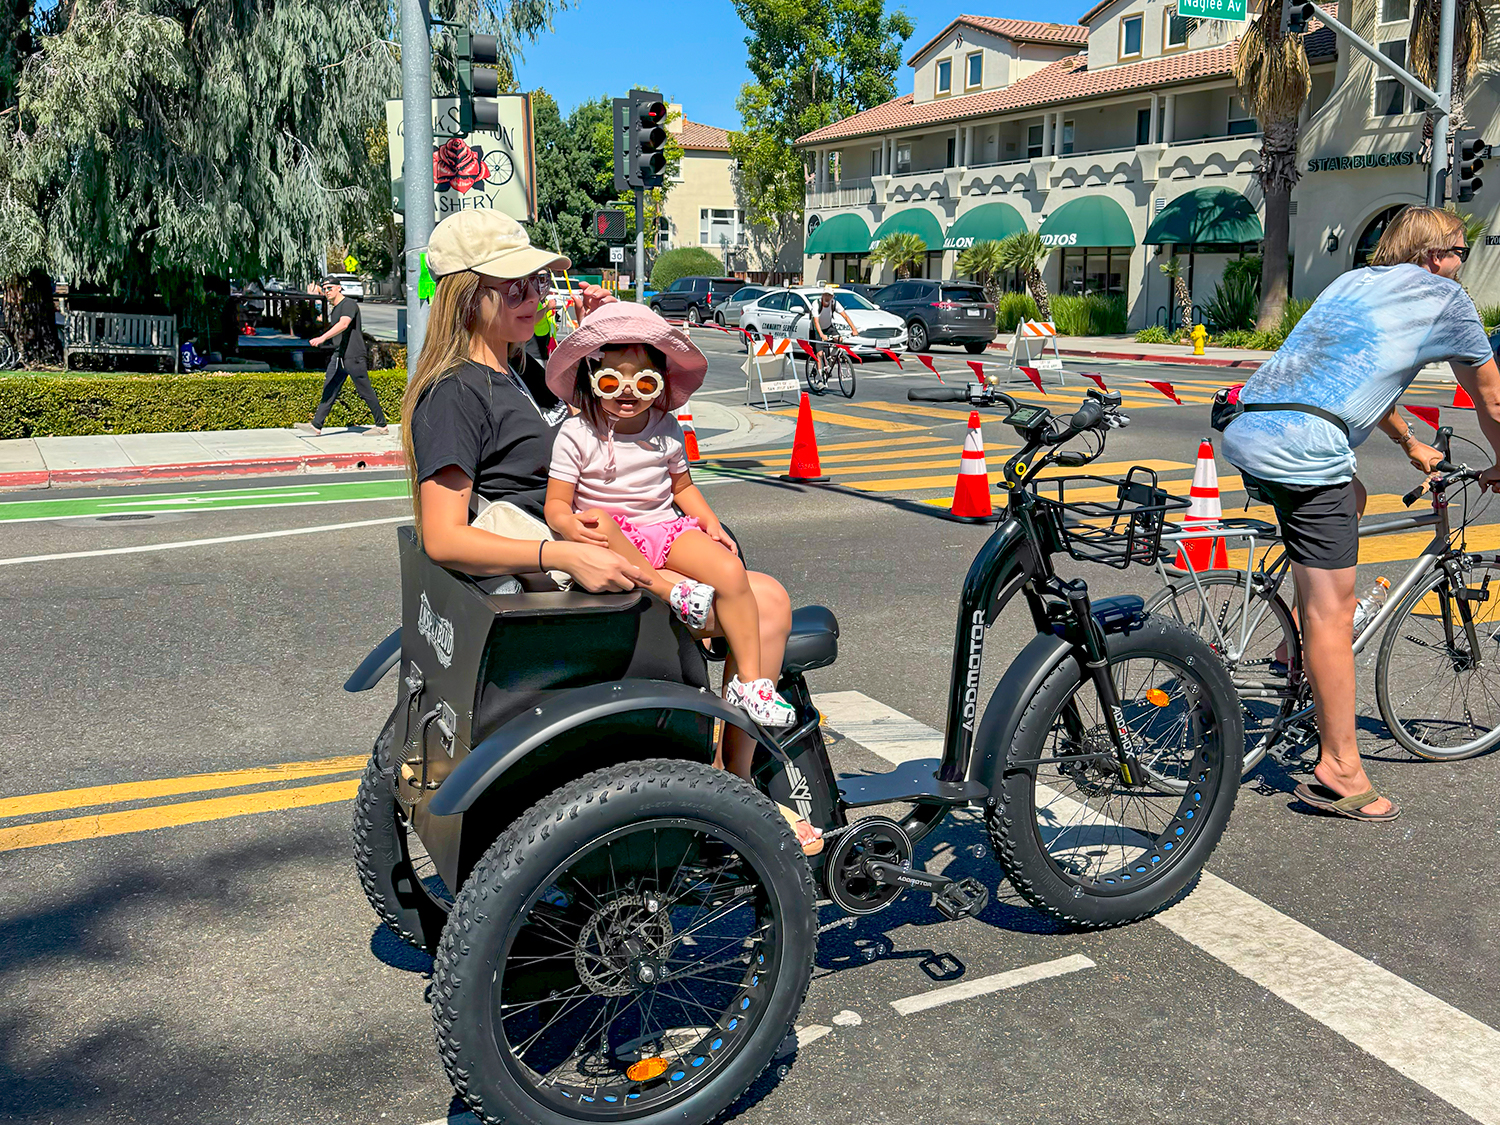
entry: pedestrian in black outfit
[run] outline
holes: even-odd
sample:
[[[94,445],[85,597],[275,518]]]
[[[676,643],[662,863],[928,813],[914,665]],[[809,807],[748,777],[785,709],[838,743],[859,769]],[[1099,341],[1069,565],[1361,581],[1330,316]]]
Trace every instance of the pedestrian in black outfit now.
[[[331,328],[309,342],[315,347],[321,346],[328,340],[340,337],[329,360],[321,399],[311,423],[300,423],[295,427],[320,436],[325,421],[347,378],[352,378],[356,391],[373,413],[377,433],[387,433],[387,420],[368,377],[368,358],[362,330],[358,302],[344,296],[341,285],[336,279],[326,279],[323,284],[323,292],[329,304]]]

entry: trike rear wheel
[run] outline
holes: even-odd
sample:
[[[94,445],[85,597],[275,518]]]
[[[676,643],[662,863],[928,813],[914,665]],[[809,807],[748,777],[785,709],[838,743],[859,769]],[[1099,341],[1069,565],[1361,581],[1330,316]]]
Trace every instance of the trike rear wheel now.
[[[1133,740],[1137,761],[1150,773],[1183,778],[1182,793],[1163,793],[1150,775],[1123,780],[1101,702],[1091,679],[1076,659],[1063,660],[1028,703],[1007,754],[1002,785],[986,805],[987,823],[996,852],[1014,887],[1031,903],[1074,925],[1091,929],[1128,923],[1166,907],[1187,888],[1209,858],[1228,821],[1238,788],[1243,732],[1240,704],[1227,672],[1211,648],[1180,626],[1157,616],[1128,633],[1108,637],[1108,657],[1119,694],[1123,721]]]
[[[442,1059],[456,1090],[482,1120],[552,1125],[581,1121],[624,1120],[685,1125],[707,1122],[742,1094],[767,1065],[792,1026],[810,980],[816,937],[813,881],[806,861],[776,806],[741,779],[701,764],[662,760],[624,764],[591,774],[543,799],[490,846],[459,893],[434,969],[433,1010]]]

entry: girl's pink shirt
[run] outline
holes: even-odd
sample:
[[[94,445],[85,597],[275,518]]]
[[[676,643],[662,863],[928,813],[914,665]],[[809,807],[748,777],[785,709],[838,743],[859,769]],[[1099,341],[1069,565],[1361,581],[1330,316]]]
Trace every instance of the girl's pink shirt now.
[[[651,409],[647,425],[639,434],[598,434],[580,414],[566,419],[556,434],[549,476],[575,485],[574,511],[598,508],[623,517],[638,525],[655,524],[678,518],[672,506],[671,475],[687,472],[683,431],[675,418],[661,410]]]

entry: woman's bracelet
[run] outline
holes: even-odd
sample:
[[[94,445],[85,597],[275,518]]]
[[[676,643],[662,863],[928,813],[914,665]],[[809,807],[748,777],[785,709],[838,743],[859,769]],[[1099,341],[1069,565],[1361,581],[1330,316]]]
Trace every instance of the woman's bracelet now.
[[[545,570],[542,560],[543,551],[546,541],[540,541],[538,549],[538,561],[537,570],[540,572]]]

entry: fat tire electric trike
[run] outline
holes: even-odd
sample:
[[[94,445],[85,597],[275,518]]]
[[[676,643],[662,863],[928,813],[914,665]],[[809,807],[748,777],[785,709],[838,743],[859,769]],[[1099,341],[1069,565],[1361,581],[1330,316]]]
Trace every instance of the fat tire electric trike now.
[[[953,809],[979,809],[1005,877],[1032,904],[1081,929],[1117,925],[1154,913],[1188,892],[1226,826],[1236,794],[1243,737],[1241,709],[1228,673],[1205,641],[1129,596],[1091,600],[1083,580],[1059,578],[1050,561],[1061,552],[1122,568],[1156,559],[1167,512],[1182,506],[1141,469],[1122,479],[1037,476],[1052,465],[1082,466],[1102,452],[1107,429],[1124,423],[1116,397],[1096,394],[1065,420],[979,384],[910,394],[1006,408],[1024,446],[1004,467],[1008,508],[981,546],[961,590],[942,754],[879,774],[836,775],[805,674],[836,661],[839,625],[826,607],[796,609],[778,688],[799,713],[788,730],[767,731],[710,690],[712,651],[648,593],[490,593],[495,585],[433,564],[409,527],[399,528],[403,621],[347,681],[348,691],[367,691],[396,669],[397,699],[361,780],[353,817],[358,878],[380,918],[402,939],[433,954],[432,1008],[441,1060],[458,1094],[482,1121],[542,1125],[614,1120],[701,1125],[735,1102],[770,1063],[791,1030],[812,976],[822,901],[849,915],[872,915],[914,890],[950,919],[980,914],[990,897],[987,884],[925,871],[915,848]],[[1036,633],[1009,665],[983,707],[978,695],[986,634],[1019,593]],[[730,725],[749,733],[757,748],[749,781],[713,767],[718,736]],[[822,854],[806,858],[778,805],[792,808],[825,831]],[[891,804],[909,810],[899,818],[864,813]],[[1090,449],[1059,450],[1075,437]]]

